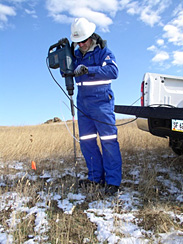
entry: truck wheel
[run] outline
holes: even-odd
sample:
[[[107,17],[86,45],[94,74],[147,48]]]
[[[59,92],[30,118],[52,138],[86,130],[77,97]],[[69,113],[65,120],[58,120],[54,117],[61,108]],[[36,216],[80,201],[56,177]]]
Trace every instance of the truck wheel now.
[[[169,140],[169,146],[172,148],[173,152],[180,156],[181,155],[183,154],[183,140],[171,138]]]

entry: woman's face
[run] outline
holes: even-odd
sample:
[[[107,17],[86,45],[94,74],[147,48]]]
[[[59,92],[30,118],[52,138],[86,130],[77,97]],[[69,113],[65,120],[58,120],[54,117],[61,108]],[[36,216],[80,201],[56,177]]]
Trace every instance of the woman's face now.
[[[78,44],[81,50],[84,52],[88,51],[91,45],[92,41],[91,37],[90,39],[89,37],[87,40],[80,42],[78,42]]]

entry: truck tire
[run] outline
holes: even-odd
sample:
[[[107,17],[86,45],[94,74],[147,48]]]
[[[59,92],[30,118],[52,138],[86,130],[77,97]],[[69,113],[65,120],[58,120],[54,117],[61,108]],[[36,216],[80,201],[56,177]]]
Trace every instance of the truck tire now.
[[[180,156],[181,155],[183,155],[183,140],[179,139],[170,138],[169,141],[169,146],[172,148],[173,152]]]

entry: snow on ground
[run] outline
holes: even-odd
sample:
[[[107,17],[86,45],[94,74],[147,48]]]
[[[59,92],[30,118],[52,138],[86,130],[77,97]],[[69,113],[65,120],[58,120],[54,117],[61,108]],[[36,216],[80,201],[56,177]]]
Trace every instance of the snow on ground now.
[[[104,241],[110,244],[144,244],[149,243],[176,244],[183,243],[183,231],[172,228],[170,232],[154,235],[153,231],[143,229],[138,223],[140,220],[137,216],[139,209],[142,205],[140,193],[134,187],[128,187],[129,184],[138,185],[141,177],[140,174],[141,166],[139,165],[131,167],[128,173],[129,177],[123,179],[121,191],[114,197],[106,197],[103,199],[95,201],[91,201],[88,208],[85,212],[89,220],[97,226],[96,235],[99,243],[103,243]],[[8,191],[0,195],[0,212],[1,212],[11,209],[9,218],[6,222],[7,228],[0,225],[0,244],[14,243],[12,233],[16,228],[21,219],[17,218],[18,214],[22,212],[26,213],[24,219],[28,218],[31,214],[35,214],[34,226],[34,230],[37,235],[29,235],[25,244],[45,243],[49,243],[47,234],[49,230],[49,219],[46,212],[49,207],[48,201],[53,200],[57,202],[57,206],[64,211],[65,214],[72,214],[76,206],[84,202],[87,197],[80,190],[78,194],[68,193],[64,200],[61,195],[51,192],[43,191],[38,193],[39,197],[39,201],[36,201],[35,206],[29,208],[27,203],[31,201],[30,197],[26,197],[22,194]],[[9,169],[14,169],[15,173],[0,176],[0,187],[6,187],[6,181],[13,183],[16,178],[22,179],[22,177],[29,180],[35,181],[39,178],[44,179],[48,182],[52,181],[54,185],[55,179],[67,174],[74,175],[73,169],[66,169],[62,176],[57,170],[49,171],[44,171],[40,176],[34,171],[28,171],[31,173],[27,173],[28,170],[23,162],[11,162],[7,165]],[[156,163],[156,169],[158,173],[156,178],[159,183],[163,185],[165,192],[162,192],[162,197],[171,197],[179,204],[183,201],[183,193],[181,187],[177,187],[177,181],[183,186],[183,174],[174,172],[171,167],[163,169],[161,163]],[[163,211],[170,216],[175,223],[183,224],[183,213],[176,213],[172,211],[168,211],[164,209]],[[1,162],[1,170],[6,166]],[[85,239],[85,243],[90,243],[90,240]]]

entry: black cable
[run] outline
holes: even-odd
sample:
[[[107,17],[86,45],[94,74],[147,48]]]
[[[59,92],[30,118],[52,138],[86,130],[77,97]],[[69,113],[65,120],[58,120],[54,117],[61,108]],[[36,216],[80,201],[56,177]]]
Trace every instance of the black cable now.
[[[52,77],[52,78],[62,91],[70,101],[71,101],[70,97],[68,95],[62,87],[57,81],[53,75],[50,69],[48,62],[48,56],[46,59],[46,63],[49,71]]]
[[[73,105],[74,107],[86,117],[91,120],[104,124],[114,126],[121,126],[134,122],[137,118],[137,117],[134,119],[130,121],[124,122],[126,123],[118,124],[112,124],[105,122],[95,119],[93,119],[87,115],[74,104]],[[71,102],[71,99],[60,84],[57,81],[53,75],[50,69],[48,62],[48,58],[47,56],[46,61],[47,66],[52,78],[62,91]],[[136,102],[140,99],[141,98],[139,98]]]

